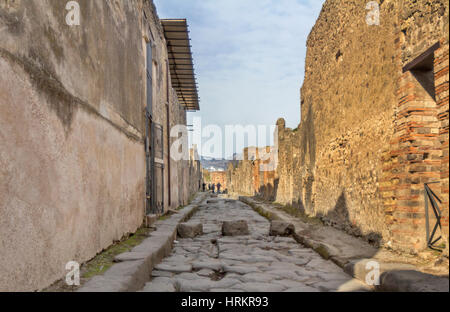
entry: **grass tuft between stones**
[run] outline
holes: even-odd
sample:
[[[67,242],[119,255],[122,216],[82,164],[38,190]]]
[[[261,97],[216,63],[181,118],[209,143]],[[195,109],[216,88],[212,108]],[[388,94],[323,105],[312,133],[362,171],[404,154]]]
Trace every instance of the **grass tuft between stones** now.
[[[109,247],[105,250],[100,253],[94,258],[82,266],[81,271],[82,278],[89,279],[97,275],[101,275],[111,267],[114,263],[114,257],[122,253],[129,252],[135,247],[139,245],[143,240],[147,238],[150,231],[151,230],[142,226],[136,233],[129,235],[125,238]]]

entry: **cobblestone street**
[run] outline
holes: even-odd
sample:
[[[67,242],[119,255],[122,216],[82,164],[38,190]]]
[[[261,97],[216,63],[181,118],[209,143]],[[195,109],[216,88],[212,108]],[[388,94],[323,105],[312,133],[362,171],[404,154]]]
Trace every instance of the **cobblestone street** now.
[[[249,206],[239,201],[221,198],[209,198],[202,202],[198,210],[188,223],[203,223],[203,235],[190,239],[178,239],[170,256],[164,259],[152,272],[152,280],[146,284],[142,292],[173,292],[177,291],[186,292],[270,292],[288,291],[293,292],[328,291],[371,291],[366,285],[344,273],[341,268],[330,261],[325,260],[312,250],[304,247],[290,237],[277,237],[269,236],[270,222],[258,214]],[[222,236],[222,221],[247,220],[250,235],[242,236]]]

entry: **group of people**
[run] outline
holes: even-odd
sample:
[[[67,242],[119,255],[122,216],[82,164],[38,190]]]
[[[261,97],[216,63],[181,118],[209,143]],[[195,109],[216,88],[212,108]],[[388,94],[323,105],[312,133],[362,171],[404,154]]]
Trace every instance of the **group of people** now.
[[[212,191],[213,194],[215,194],[217,188],[217,194],[221,194],[221,190],[222,184],[221,186],[220,181],[217,185],[214,183],[211,184],[211,183],[207,185],[206,183],[203,183],[202,188],[204,193],[206,191],[206,187],[208,187],[208,191]]]

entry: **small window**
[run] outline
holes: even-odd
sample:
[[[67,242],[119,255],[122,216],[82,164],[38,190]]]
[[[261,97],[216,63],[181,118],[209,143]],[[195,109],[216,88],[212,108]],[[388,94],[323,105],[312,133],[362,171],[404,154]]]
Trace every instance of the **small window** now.
[[[439,48],[440,44],[438,42],[403,68],[403,72],[410,71],[412,74],[434,101],[435,99],[435,92],[434,69],[434,51]]]

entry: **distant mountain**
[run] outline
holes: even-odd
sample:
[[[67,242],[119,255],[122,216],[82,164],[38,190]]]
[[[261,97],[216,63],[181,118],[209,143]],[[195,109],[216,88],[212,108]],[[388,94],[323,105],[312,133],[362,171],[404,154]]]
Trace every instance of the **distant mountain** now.
[[[226,171],[228,167],[228,162],[229,164],[230,160],[222,159],[216,159],[208,157],[202,157],[201,159],[201,163],[203,168],[209,171]]]

